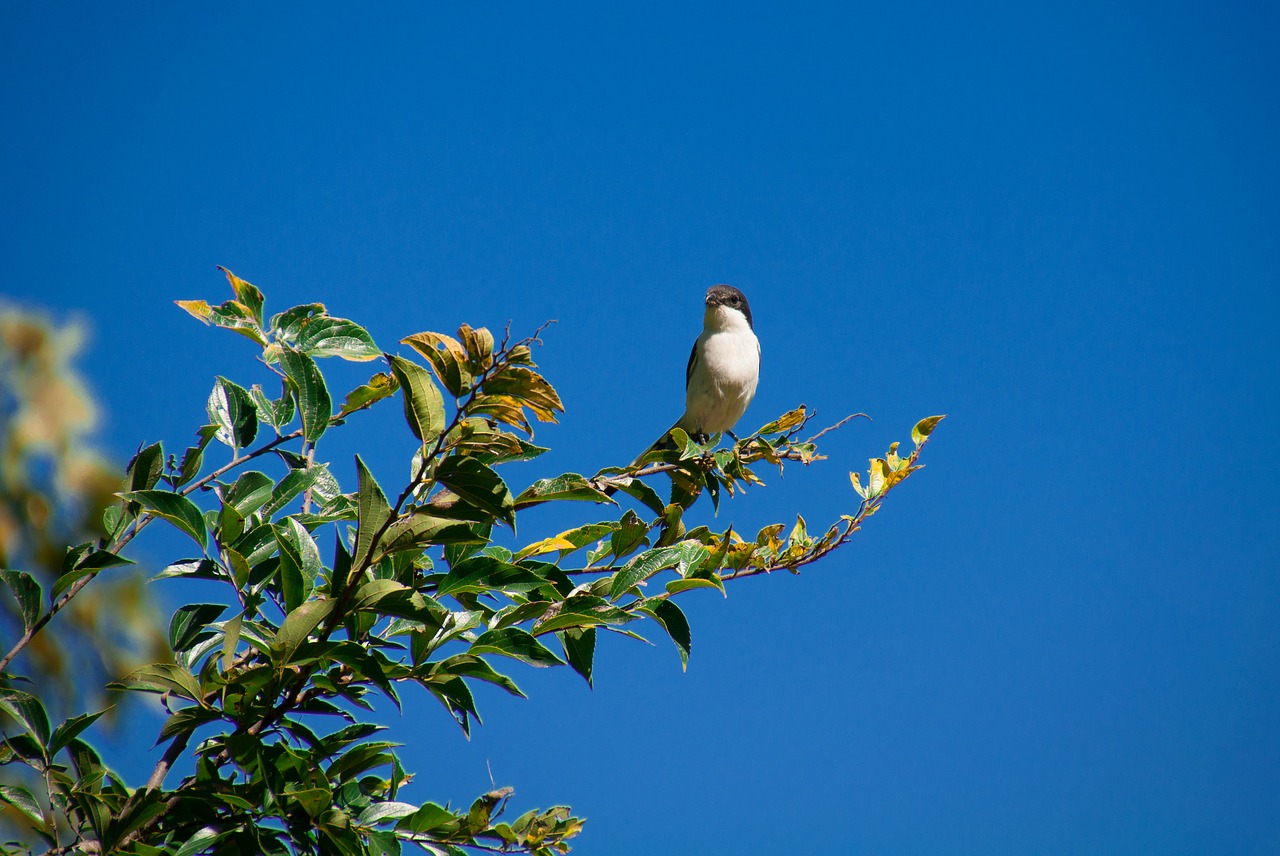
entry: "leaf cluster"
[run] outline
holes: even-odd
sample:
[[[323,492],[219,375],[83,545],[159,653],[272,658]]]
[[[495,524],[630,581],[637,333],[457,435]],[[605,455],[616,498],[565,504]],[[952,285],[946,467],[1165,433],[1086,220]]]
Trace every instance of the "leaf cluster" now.
[[[795,571],[838,548],[911,472],[939,417],[918,423],[912,454],[875,459],[858,508],[815,537],[800,519],[784,538],[782,523],[763,528],[751,539],[682,522],[685,513],[705,491],[713,503],[762,482],[754,468],[820,460],[815,439],[799,439],[813,415],[800,407],[724,449],[675,432],[670,447],[589,476],[569,472],[513,490],[505,473],[547,451],[532,442],[535,423],[555,421],[564,405],[532,358],[539,334],[517,341],[464,325],[453,335],[425,331],[402,339],[407,354],[381,352],[365,329],[312,303],[266,318],[261,291],[227,271],[235,298],[215,307],[201,301],[178,302],[192,316],[252,339],[280,386],[278,396],[219,377],[207,401],[209,421],[179,456],[153,443],[131,461],[117,502],[103,517],[108,536],[70,552],[46,609],[41,591],[19,573],[8,576],[35,633],[101,571],[126,561],[120,553],[140,531],[159,520],[187,536],[194,552],[160,571],[160,578],[212,580],[225,588],[224,603],[188,603],[175,611],[168,629],[173,661],[149,664],[121,680],[119,688],[158,695],[169,713],[158,738],[167,748],[147,784],[128,787],[78,735],[97,714],[74,718],[52,730],[36,696],[7,690],[0,704],[23,724],[0,762],[27,764],[47,780],[44,803],[27,789],[0,789],[0,799],[24,812],[48,846],[137,854],[214,852],[399,854],[406,845],[435,853],[493,852],[564,853],[583,824],[562,805],[505,819],[511,789],[494,789],[466,807],[401,801],[410,775],[372,717],[374,695],[401,706],[404,688],[415,685],[442,705],[465,734],[481,720],[473,689],[480,682],[523,697],[510,668],[569,666],[591,683],[599,633],[632,635],[648,621],[671,638],[684,664],[693,646],[690,625],[675,599],[684,592],[775,570]],[[415,451],[409,481],[388,493],[359,456],[354,486],[343,487],[316,450],[324,435],[356,413],[398,394]],[[584,502],[610,509],[606,518],[506,548],[493,541],[500,526],[514,532],[519,511],[550,502]],[[338,408],[319,359],[383,360],[387,369],[347,394]],[[171,783],[170,768],[183,756],[194,762],[194,774]],[[227,460],[209,470],[205,458],[216,440]],[[282,477],[257,467],[268,456],[284,463]]]

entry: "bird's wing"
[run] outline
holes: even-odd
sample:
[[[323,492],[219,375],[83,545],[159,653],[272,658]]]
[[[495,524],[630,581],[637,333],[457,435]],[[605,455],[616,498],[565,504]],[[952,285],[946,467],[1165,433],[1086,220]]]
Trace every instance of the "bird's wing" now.
[[[697,342],[696,340],[691,350],[687,365],[686,376],[686,392],[687,390],[694,371],[697,355]]]

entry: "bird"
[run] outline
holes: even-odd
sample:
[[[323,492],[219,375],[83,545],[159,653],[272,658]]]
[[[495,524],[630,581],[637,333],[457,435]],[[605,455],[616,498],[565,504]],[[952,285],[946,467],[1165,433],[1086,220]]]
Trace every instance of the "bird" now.
[[[706,292],[702,331],[692,347],[686,370],[686,401],[684,413],[653,448],[669,443],[670,431],[679,427],[699,442],[705,442],[709,434],[731,432],[754,397],[758,384],[761,355],[760,345],[754,331],[751,311],[745,294],[733,286],[717,284]]]

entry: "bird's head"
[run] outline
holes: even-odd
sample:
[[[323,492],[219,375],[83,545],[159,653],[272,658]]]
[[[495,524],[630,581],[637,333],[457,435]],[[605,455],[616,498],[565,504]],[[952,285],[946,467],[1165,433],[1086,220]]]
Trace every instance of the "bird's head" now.
[[[753,327],[751,312],[746,296],[738,289],[730,285],[719,284],[711,287],[706,294],[705,303],[706,307],[705,323],[708,328],[717,329],[730,329],[735,326],[739,326],[744,320],[747,328]]]

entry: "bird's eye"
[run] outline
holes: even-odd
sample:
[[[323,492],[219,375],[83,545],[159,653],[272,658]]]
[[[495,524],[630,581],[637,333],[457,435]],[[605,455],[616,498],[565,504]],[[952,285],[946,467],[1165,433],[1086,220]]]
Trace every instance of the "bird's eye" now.
[[[739,303],[739,297],[736,295],[731,295],[729,299],[731,303],[735,305]]]

